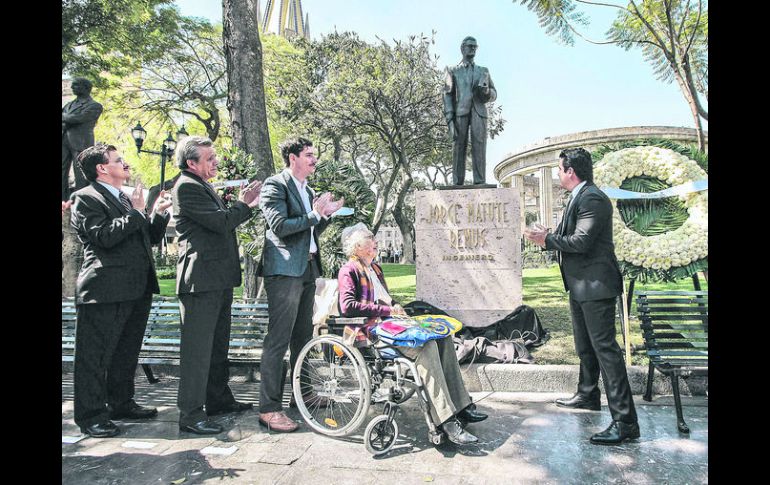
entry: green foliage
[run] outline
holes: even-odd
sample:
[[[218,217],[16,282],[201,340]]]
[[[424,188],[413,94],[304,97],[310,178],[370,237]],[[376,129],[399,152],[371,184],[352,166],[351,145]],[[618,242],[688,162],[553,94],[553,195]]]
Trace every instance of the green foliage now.
[[[331,222],[320,236],[321,252],[325,277],[335,278],[339,269],[347,259],[342,251],[341,234],[344,228],[360,222],[370,226],[374,208],[374,196],[368,185],[351,164],[336,161],[332,159],[319,164],[312,179],[312,185],[318,195],[328,191],[334,194],[335,198],[344,197],[346,206],[354,209],[354,215],[347,217],[333,218]]]
[[[556,36],[560,42],[566,45],[574,45],[574,41],[572,24],[577,24],[585,26],[589,23],[587,18],[581,11],[576,11],[576,7],[572,1],[568,0],[519,0],[519,3],[526,6],[528,10],[535,13],[538,17],[540,25],[548,35]]]
[[[155,59],[175,44],[172,34],[176,32],[179,13],[172,0],[62,0],[62,73],[87,77],[100,87],[104,87],[108,81],[104,73],[121,76],[135,71],[143,60]]]
[[[617,207],[621,216],[627,227],[644,236],[652,236],[662,234],[676,229],[686,222],[689,215],[682,201],[677,197],[669,197],[662,199],[640,199],[618,200]],[[671,186],[658,179],[647,176],[638,176],[625,180],[619,188],[636,192],[649,193],[665,189]]]

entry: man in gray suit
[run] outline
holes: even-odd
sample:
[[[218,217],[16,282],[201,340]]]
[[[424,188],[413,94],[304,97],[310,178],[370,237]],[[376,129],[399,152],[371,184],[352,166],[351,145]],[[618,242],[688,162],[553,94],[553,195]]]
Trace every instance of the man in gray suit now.
[[[612,205],[608,197],[593,184],[592,161],[590,153],[581,148],[563,150],[560,154],[559,176],[562,187],[572,192],[561,222],[553,235],[544,227],[525,230],[526,237],[547,250],[558,250],[561,272],[565,288],[568,292],[576,351],[580,359],[580,369],[577,393],[569,399],[557,399],[556,404],[563,407],[600,411],[600,394],[598,379],[601,372],[613,421],[605,431],[593,435],[590,440],[593,444],[617,444],[640,436],[637,417],[621,349],[616,340],[615,319],[616,300],[622,291],[622,278],[614,251],[612,228]]]
[[[173,190],[173,207],[178,238],[177,292],[180,304],[181,320],[180,382],[178,392],[179,430],[200,434],[216,434],[223,430],[220,425],[208,419],[209,416],[252,409],[252,404],[236,401],[228,384],[229,378],[228,355],[230,335],[233,288],[241,285],[241,272],[235,228],[249,219],[258,203],[261,183],[256,180],[241,190],[238,200],[228,209],[208,181],[217,174],[218,159],[210,139],[191,135],[185,138],[176,149],[177,164],[182,171]]]
[[[162,192],[150,214],[146,213],[142,185],[138,184],[129,198],[120,188],[130,176],[129,168],[112,145],[98,144],[81,152],[79,163],[90,184],[73,194],[71,221],[83,246],[84,260],[77,279],[76,294],[77,319],[74,370],[75,401],[74,418],[82,432],[93,437],[109,437],[119,433],[119,429],[110,419],[146,419],[157,415],[157,409],[139,405],[134,400],[134,375],[154,292],[160,293],[150,245],[161,241],[170,218],[166,210],[171,204]]]
[[[465,176],[466,158],[469,130],[471,137],[471,153],[474,185],[485,184],[486,162],[487,120],[488,116],[486,103],[495,101],[497,93],[487,68],[475,65],[474,58],[478,45],[474,37],[468,36],[462,41],[461,48],[463,59],[457,66],[447,69],[444,90],[444,112],[450,135],[454,139],[453,158],[453,185],[463,185]]]
[[[328,191],[317,198],[307,184],[307,177],[315,171],[317,161],[311,141],[301,137],[287,140],[280,147],[283,159],[287,168],[282,172],[265,180],[260,205],[267,224],[264,247],[257,271],[265,280],[269,311],[268,333],[264,342],[261,369],[260,410],[260,423],[275,431],[288,432],[297,429],[297,424],[282,411],[282,399],[285,376],[282,359],[290,347],[290,368],[293,370],[299,352],[312,336],[312,314],[315,290],[315,279],[321,275],[321,261],[319,251],[319,235],[327,227],[329,216],[341,207],[345,199],[334,201]],[[305,401],[320,398],[308,395]]]
[[[76,95],[76,99],[66,104],[62,109],[62,200],[68,200],[70,192],[69,185],[69,175],[70,169],[80,152],[94,144],[94,127],[103,110],[103,106],[91,98],[92,83],[84,78],[74,78],[71,85],[72,92]],[[76,163],[73,169],[75,177],[75,191],[89,184],[80,167]]]

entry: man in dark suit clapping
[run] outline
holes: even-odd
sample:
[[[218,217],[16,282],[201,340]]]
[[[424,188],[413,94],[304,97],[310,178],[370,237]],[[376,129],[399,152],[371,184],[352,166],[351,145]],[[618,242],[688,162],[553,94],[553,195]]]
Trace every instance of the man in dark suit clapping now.
[[[171,204],[162,193],[151,214],[146,214],[142,184],[138,184],[129,198],[120,188],[130,176],[129,168],[112,145],[97,144],[80,153],[79,164],[90,184],[74,193],[71,220],[84,249],[84,261],[77,280],[76,293],[77,320],[74,371],[74,420],[84,433],[94,437],[105,437],[117,435],[120,429],[109,419],[141,419],[156,416],[157,409],[138,405],[134,400],[134,374],[153,294],[159,292],[150,244],[160,242],[170,218],[166,210]]]
[[[201,434],[215,434],[222,431],[222,427],[206,417],[251,409],[253,405],[236,401],[228,384],[229,372],[227,359],[230,335],[233,288],[241,285],[241,279],[236,228],[251,217],[254,208],[259,204],[260,182],[256,180],[241,190],[238,200],[228,209],[208,181],[217,174],[218,159],[211,140],[203,137],[191,136],[185,138],[176,149],[177,164],[182,171],[173,190],[173,202],[179,252],[176,289],[180,303],[182,329],[181,334],[180,379],[178,394],[179,420],[180,430]]]
[[[568,292],[576,351],[580,359],[580,369],[577,394],[567,399],[557,399],[556,404],[563,407],[596,410],[600,410],[600,394],[598,379],[601,372],[613,421],[605,431],[593,435],[590,440],[593,444],[615,444],[640,437],[637,417],[621,349],[616,340],[615,319],[616,298],[622,293],[622,278],[614,251],[612,232],[612,206],[608,197],[593,184],[592,160],[590,153],[581,148],[563,150],[560,154],[559,175],[561,186],[572,193],[561,222],[553,235],[544,227],[524,231],[525,236],[545,249],[558,251],[561,272],[565,287]]]

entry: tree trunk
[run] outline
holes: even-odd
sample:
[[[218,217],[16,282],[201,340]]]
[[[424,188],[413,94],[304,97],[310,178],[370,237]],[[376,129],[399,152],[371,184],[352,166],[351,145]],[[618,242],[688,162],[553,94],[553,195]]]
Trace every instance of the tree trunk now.
[[[255,0],[223,0],[223,39],[228,81],[228,99],[227,104],[230,116],[233,145],[252,155],[256,169],[256,178],[263,180],[274,173],[274,164],[272,154],[265,101],[262,60],[262,47],[259,34]],[[244,275],[244,296],[256,296],[257,288],[256,264],[252,258],[246,256]]]
[[[243,293],[243,297],[248,298],[256,298],[259,287],[259,280],[256,276],[257,261],[247,253],[244,252],[244,272]],[[253,278],[246,278],[246,275],[253,275]]]
[[[78,238],[75,230],[70,224],[71,208],[67,210],[62,218],[62,232],[63,236],[62,247],[62,297],[74,297],[76,293],[76,285],[77,277],[83,261],[83,248]]]
[[[413,235],[414,229],[414,223],[404,214],[403,209],[406,197],[414,179],[410,176],[405,179],[402,185],[397,201],[392,211],[393,217],[401,232],[403,241],[403,247],[402,262],[408,264],[414,264],[415,260],[414,255],[414,239]]]
[[[253,156],[257,172],[257,178],[263,180],[274,173],[274,169],[265,102],[262,62],[262,48],[257,25],[255,4],[253,0],[238,1],[234,0],[223,0],[223,40],[228,80],[228,99],[227,104],[231,121],[231,132],[234,145]]]
[[[697,93],[691,81],[691,76],[689,76],[689,67],[685,63],[682,67],[684,74],[679,70],[675,64],[670,63],[670,67],[679,86],[691,110],[695,126],[699,150],[705,153],[706,149],[705,136],[703,130],[701,119],[701,114],[699,108],[699,103],[697,99]]]

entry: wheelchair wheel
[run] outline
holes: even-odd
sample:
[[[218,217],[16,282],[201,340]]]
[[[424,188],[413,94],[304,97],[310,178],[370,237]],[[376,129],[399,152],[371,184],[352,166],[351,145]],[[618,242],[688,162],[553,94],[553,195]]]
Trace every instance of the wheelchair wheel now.
[[[397,422],[393,418],[388,424],[388,415],[384,414],[376,417],[367,425],[364,435],[366,449],[375,456],[385,454],[392,448],[396,441],[399,431]]]
[[[304,421],[315,431],[328,436],[345,436],[355,431],[361,424],[365,418],[370,404],[371,390],[369,371],[359,350],[343,343],[342,338],[335,335],[323,335],[310,340],[299,353],[295,366],[292,385],[293,395],[299,411]],[[309,394],[313,396],[306,403],[302,396]]]

